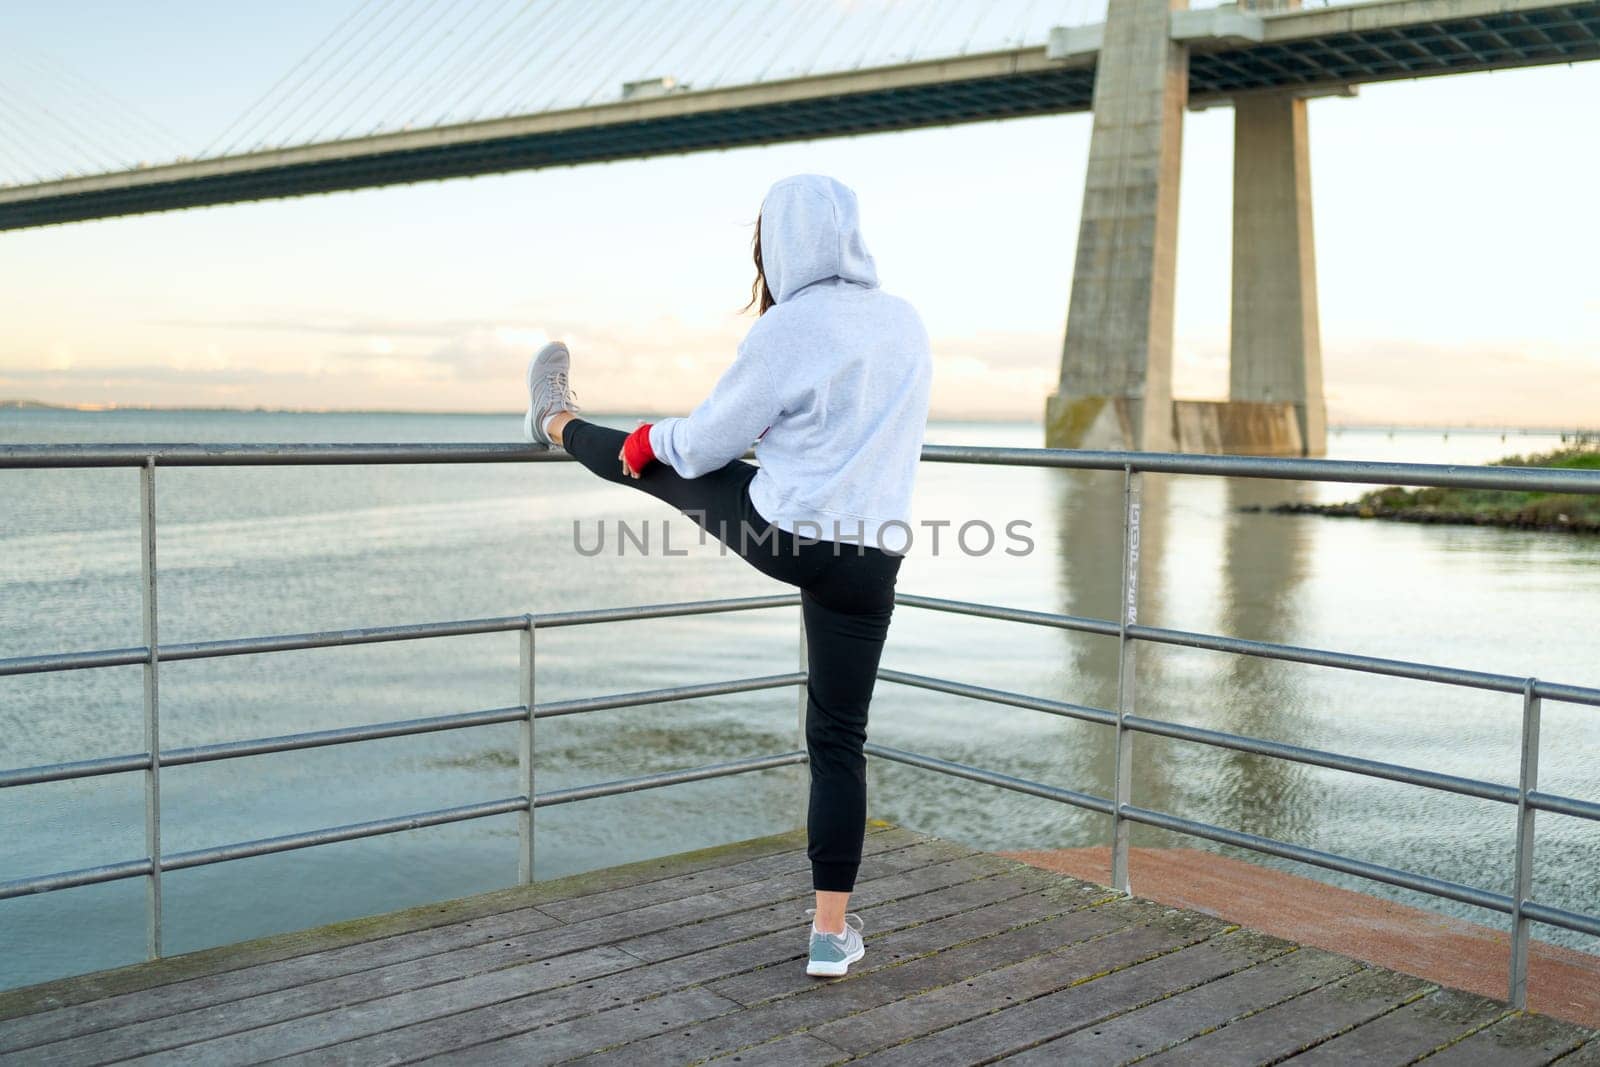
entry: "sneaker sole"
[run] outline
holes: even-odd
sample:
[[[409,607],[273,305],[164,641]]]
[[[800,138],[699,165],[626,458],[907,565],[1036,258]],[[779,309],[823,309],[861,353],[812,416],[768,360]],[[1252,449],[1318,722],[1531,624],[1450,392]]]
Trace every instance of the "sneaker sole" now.
[[[530,406],[533,383],[539,375],[535,374],[536,369],[541,369],[540,364],[547,354],[558,349],[565,349],[564,342],[551,342],[544,346],[529,363],[525,372],[525,389],[530,395]],[[532,443],[553,447],[553,442],[545,438],[542,431],[534,427],[534,414],[531,407],[525,412],[524,427],[524,435],[526,440]]]
[[[837,962],[808,962],[806,973],[810,976],[823,977],[838,977],[846,974],[850,965],[858,961],[864,957],[864,947],[849,956],[845,960]]]

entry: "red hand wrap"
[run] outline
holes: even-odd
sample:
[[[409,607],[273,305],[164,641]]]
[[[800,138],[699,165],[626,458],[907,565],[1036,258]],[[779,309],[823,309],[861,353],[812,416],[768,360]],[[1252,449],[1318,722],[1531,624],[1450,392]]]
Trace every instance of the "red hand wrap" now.
[[[633,471],[642,473],[650,463],[656,459],[650,439],[651,424],[646,423],[640,426],[626,438],[623,449],[624,457],[628,465]]]

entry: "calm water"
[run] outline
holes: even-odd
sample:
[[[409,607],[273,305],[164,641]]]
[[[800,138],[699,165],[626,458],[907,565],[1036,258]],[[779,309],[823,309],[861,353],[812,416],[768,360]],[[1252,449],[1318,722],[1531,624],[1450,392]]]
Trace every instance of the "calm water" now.
[[[599,520],[660,523],[667,509],[563,465],[162,471],[158,492],[163,642],[756,594],[775,588],[738,561],[696,546],[684,520],[672,527],[685,558],[575,552],[574,521],[592,545]],[[1499,530],[1398,525],[1239,512],[1241,504],[1350,497],[1360,487],[1147,477],[1141,619],[1165,625],[1600,685],[1594,608],[1600,603],[1600,540]],[[1143,648],[1139,664],[1143,714],[1466,775],[1515,781],[1520,706],[1518,698],[1188,650]],[[1135,803],[1508,892],[1513,817],[1506,807],[1157,739],[1137,741]],[[516,704],[516,637],[487,636],[166,665],[162,671],[163,746],[175,747]],[[515,727],[503,726],[170,769],[163,776],[163,848],[171,852],[519,794]],[[516,879],[516,819],[507,817],[169,874],[164,880],[169,953],[496,888]],[[0,472],[0,657],[139,644],[137,479],[127,471]],[[973,555],[922,540],[902,571],[901,590],[1105,618],[1117,612],[1121,475],[925,465],[917,488],[920,519],[1027,521],[1033,553]],[[801,820],[795,768],[541,810],[537,874],[540,878],[789,829]],[[539,638],[540,701],[783,671],[795,663],[796,610],[556,630]],[[541,791],[794,747],[796,695],[777,691],[544,720],[538,730]],[[1109,730],[885,684],[873,704],[874,740],[1105,795],[1111,787]],[[884,660],[888,666],[1106,707],[1114,703],[1115,641],[902,608]],[[0,441],[516,441],[518,417],[114,412],[2,412]],[[139,857],[143,849],[141,776],[131,774],[0,791],[0,880]],[[128,668],[0,679],[0,766],[15,767],[141,750],[141,670]],[[961,780],[873,762],[872,814],[989,849],[1103,845],[1107,819]],[[143,884],[137,880],[0,903],[0,986],[131,962],[143,955]],[[1332,437],[1333,457],[1474,463],[1555,443],[1532,435],[1345,432]],[[1541,816],[1537,896],[1592,911],[1600,904],[1600,827]],[[1541,785],[1591,798],[1600,793],[1600,714],[1547,703]],[[936,424],[934,442],[1038,445],[1034,426]],[[1304,873],[1420,904],[1423,898],[1285,864]],[[1136,844],[1212,847],[1136,827]],[[1540,930],[1540,935],[1594,951],[1594,942]]]

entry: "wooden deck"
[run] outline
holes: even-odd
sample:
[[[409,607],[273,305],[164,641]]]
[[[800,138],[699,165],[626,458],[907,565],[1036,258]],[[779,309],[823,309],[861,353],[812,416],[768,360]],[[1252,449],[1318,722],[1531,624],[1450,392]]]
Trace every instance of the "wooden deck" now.
[[[668,1064],[969,1064],[1004,1059],[1007,1064],[1371,1064],[1600,1066],[1600,1034],[1586,1030],[1189,912],[1115,895],[1101,887],[898,828],[874,826],[853,905],[867,923],[867,957],[843,980],[819,981],[803,974],[809,879],[801,834],[788,834],[0,994],[0,1061],[10,1064],[245,1063],[285,1059],[291,1063]]]

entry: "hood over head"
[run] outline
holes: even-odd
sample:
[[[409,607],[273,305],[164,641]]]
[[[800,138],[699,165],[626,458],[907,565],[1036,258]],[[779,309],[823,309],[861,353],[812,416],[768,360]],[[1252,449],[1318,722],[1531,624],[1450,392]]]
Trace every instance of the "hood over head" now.
[[[776,304],[785,302],[805,287],[834,277],[869,287],[878,287],[875,263],[860,234],[858,201],[852,190],[833,178],[817,175],[798,175],[778,181],[769,191],[762,205],[760,229],[762,267],[766,282]]]

